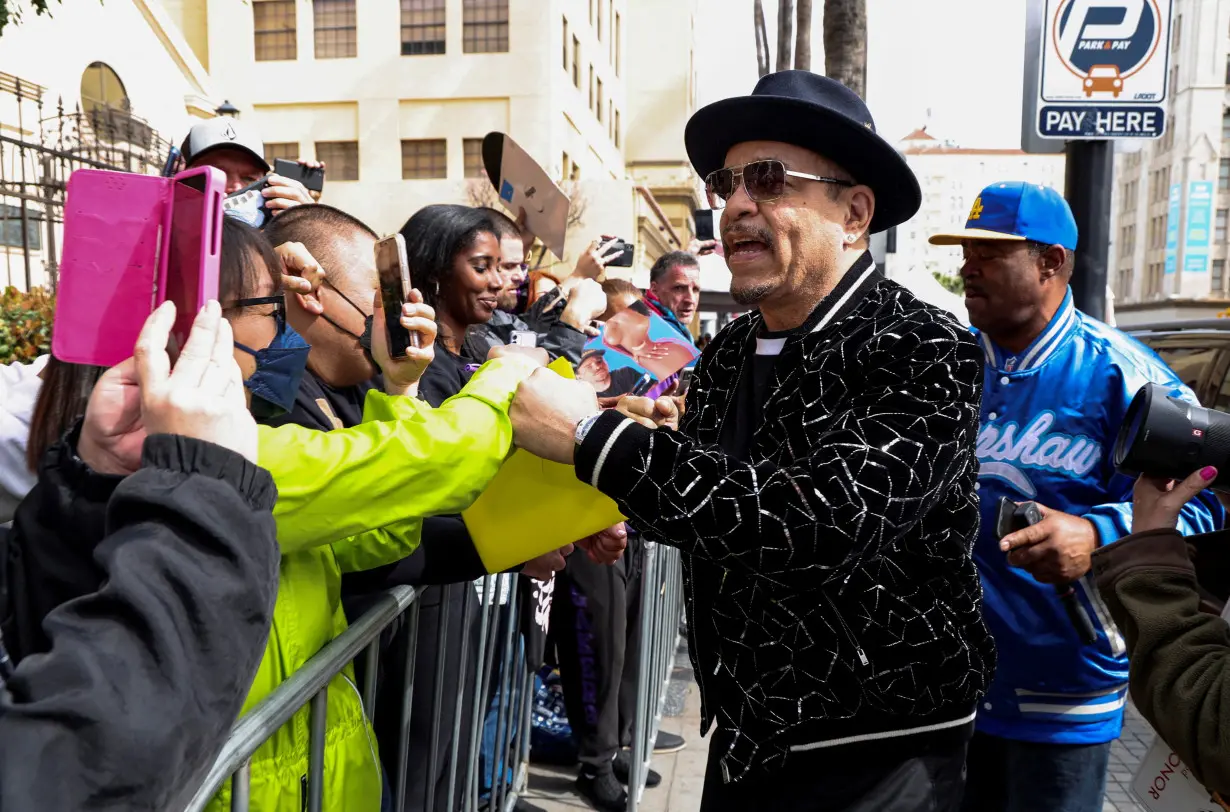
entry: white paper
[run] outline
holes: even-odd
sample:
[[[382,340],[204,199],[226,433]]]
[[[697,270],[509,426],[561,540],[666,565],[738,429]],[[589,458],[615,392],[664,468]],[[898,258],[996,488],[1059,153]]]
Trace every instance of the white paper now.
[[[1142,761],[1132,783],[1132,789],[1138,800],[1150,812],[1224,812],[1224,808],[1211,798],[1210,793],[1195,779],[1190,770],[1158,735]]]

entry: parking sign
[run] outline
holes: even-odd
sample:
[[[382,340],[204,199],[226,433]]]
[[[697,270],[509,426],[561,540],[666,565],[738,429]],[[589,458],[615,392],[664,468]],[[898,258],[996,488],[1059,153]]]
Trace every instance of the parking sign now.
[[[1164,102],[1168,91],[1169,47],[1172,0],[1047,0],[1041,48],[1037,133],[1044,138],[1067,139],[1160,138],[1165,130]]]

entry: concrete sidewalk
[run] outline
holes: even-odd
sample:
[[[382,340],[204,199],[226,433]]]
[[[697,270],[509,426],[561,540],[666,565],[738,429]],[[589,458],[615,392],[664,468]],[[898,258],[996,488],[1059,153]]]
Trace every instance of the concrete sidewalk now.
[[[700,702],[684,641],[676,657],[676,663],[667,695],[661,729],[685,737],[687,748],[677,753],[656,757],[651,767],[662,774],[662,783],[654,789],[646,789],[639,805],[640,812],[698,812],[703,788],[704,773],[707,761],[709,738],[701,739],[698,734],[700,723]],[[534,809],[550,812],[574,812],[593,809],[572,790],[578,769],[531,765],[528,790],[521,808],[530,812]]]
[[[645,790],[639,809],[643,812],[699,812],[709,740],[699,738],[700,711],[699,698],[684,642],[677,656],[661,729],[683,736],[687,741],[687,747],[678,753],[655,758],[652,767],[663,775],[660,787]],[[1140,761],[1152,743],[1153,730],[1129,703],[1122,737],[1113,745],[1103,812],[1146,812],[1145,808],[1135,801],[1130,790],[1132,777]],[[528,812],[574,812],[593,809],[573,791],[577,769],[531,765],[528,790],[523,808]]]

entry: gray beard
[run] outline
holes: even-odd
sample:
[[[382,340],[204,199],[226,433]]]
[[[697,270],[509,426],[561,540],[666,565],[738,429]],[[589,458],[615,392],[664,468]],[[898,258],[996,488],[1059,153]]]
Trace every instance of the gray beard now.
[[[765,284],[754,285],[746,287],[738,287],[732,284],[731,293],[732,298],[736,303],[746,306],[753,306],[759,304],[772,293],[772,286]]]

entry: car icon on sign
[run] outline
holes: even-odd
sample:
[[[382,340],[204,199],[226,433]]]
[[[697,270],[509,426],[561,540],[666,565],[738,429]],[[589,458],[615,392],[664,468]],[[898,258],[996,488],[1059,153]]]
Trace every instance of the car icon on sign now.
[[[1094,92],[1111,92],[1116,99],[1122,91],[1123,83],[1118,66],[1112,65],[1093,65],[1083,82],[1085,97],[1091,97]]]

